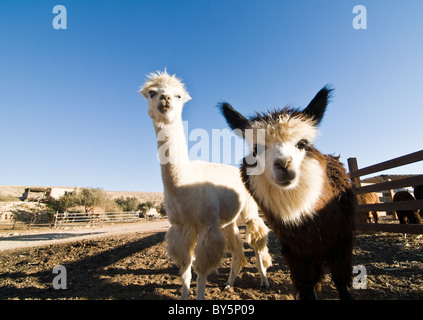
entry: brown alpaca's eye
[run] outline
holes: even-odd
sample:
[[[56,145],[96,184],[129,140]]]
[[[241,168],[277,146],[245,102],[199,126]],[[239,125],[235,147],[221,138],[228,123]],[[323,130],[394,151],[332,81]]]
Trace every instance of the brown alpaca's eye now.
[[[258,147],[256,143],[253,147],[253,156],[257,156]]]
[[[305,149],[308,144],[308,141],[305,139],[303,139],[299,141],[296,146],[297,146],[297,148],[301,150]]]
[[[149,95],[151,99],[152,98],[156,95],[156,92],[154,91],[149,91]]]
[[[261,153],[267,149],[267,147],[262,145],[255,144],[253,147],[253,156],[257,156],[260,152]]]

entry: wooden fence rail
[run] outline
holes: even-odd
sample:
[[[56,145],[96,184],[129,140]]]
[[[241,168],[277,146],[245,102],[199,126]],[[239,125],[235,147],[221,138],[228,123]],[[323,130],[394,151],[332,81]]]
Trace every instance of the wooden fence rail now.
[[[350,177],[355,178],[366,175],[378,172],[397,167],[409,164],[423,160],[423,150],[390,160],[364,168],[360,169],[350,170]],[[355,158],[349,158],[352,159],[357,159]]]
[[[389,169],[402,166],[420,161],[423,161],[423,150],[416,152],[380,163],[359,169],[356,158],[348,158],[349,173],[353,186],[353,192],[356,196],[357,211],[356,220],[356,228],[358,232],[376,231],[423,234],[423,225],[385,224],[376,224],[366,223],[362,213],[373,211],[419,210],[423,210],[423,200],[395,202],[389,202],[370,204],[363,204],[357,195],[372,192],[380,192],[388,190],[406,187],[414,187],[419,185],[423,185],[423,175],[418,175],[401,179],[379,183],[367,186],[361,186],[360,177],[366,175],[375,173]]]

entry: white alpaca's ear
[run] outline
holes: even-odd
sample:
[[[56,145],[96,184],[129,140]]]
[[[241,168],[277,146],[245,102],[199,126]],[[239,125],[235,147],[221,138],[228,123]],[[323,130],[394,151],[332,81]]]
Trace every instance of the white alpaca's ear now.
[[[183,103],[185,103],[190,100],[192,99],[188,93],[185,93],[182,98],[183,98]]]
[[[146,87],[142,87],[138,92],[140,94],[146,99],[148,100],[149,99],[149,95],[148,91]]]

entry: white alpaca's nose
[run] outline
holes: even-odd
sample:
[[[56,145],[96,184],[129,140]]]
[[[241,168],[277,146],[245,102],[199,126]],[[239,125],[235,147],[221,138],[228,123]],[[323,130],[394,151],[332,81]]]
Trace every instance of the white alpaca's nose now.
[[[170,101],[171,97],[170,95],[161,94],[160,97],[161,100],[165,100],[166,102]]]
[[[169,111],[172,107],[171,95],[163,94],[162,94],[159,96],[160,100],[158,106],[159,111],[164,114],[165,113]]]

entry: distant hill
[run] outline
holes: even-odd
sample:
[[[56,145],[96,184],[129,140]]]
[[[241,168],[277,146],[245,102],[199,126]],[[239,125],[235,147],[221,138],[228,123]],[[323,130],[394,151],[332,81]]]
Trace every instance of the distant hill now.
[[[126,191],[104,191],[113,199],[120,197],[134,197],[138,199],[142,204],[142,202],[151,201],[157,204],[161,203],[164,199],[164,194],[160,192],[148,192]],[[36,186],[0,186],[0,197],[8,198],[12,199],[13,198],[19,199],[23,194],[26,188],[64,188],[68,189],[71,187],[42,186],[44,187]]]

